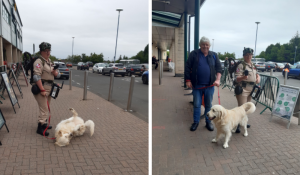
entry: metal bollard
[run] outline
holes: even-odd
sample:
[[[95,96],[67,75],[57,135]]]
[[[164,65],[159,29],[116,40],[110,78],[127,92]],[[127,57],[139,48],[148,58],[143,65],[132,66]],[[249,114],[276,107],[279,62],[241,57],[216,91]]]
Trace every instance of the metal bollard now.
[[[159,64],[159,85],[161,85],[162,81],[161,82],[162,77],[161,74],[161,70],[160,61]]]
[[[108,101],[111,101],[112,97],[113,88],[114,80],[114,73],[111,73],[110,76],[110,84],[108,97]]]
[[[84,74],[84,89],[83,100],[86,100],[87,98],[87,91],[88,77],[88,71],[85,71]]]
[[[69,90],[72,90],[72,70],[70,68],[69,73]]]
[[[270,72],[270,76],[273,76],[273,69],[271,69]]]
[[[127,106],[127,110],[124,111],[128,111],[132,112],[132,110],[130,110],[131,106],[133,92],[135,80],[135,76],[133,75],[132,74],[131,79],[130,86],[128,100]]]
[[[161,80],[163,76],[163,60],[161,60],[161,65],[160,63],[161,69]]]
[[[286,70],[285,72],[284,85],[286,85],[287,76],[288,72]]]

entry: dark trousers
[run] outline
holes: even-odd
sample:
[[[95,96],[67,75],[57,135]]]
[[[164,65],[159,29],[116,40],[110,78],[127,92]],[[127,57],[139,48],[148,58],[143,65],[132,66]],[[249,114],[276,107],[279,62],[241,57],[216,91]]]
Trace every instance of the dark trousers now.
[[[155,69],[157,69],[158,65],[158,63],[154,63],[156,64]]]

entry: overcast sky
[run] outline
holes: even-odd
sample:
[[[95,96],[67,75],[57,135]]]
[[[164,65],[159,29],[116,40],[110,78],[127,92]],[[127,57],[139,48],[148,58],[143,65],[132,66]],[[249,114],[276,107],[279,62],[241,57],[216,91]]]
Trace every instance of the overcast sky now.
[[[117,50],[117,58],[121,55],[125,55],[129,57],[136,55],[139,51],[143,50],[148,43],[148,0],[85,0],[18,0],[16,1],[23,25],[23,51],[33,52],[33,43],[35,43],[35,50],[38,51],[38,46],[42,41],[49,42],[52,46],[52,50],[51,54],[64,60],[68,55],[72,55],[72,37],[75,37],[73,55],[85,53],[89,56],[92,51],[98,54],[103,53],[105,59],[113,59],[115,51],[118,17],[117,8],[124,8],[120,15],[119,32]]]
[[[255,41],[257,25],[255,22],[261,22],[258,26],[256,52],[257,56],[261,51],[264,51],[271,44],[275,44],[279,42],[281,44],[288,43],[291,38],[296,34],[297,30],[300,31],[300,24],[299,20],[300,16],[300,0],[236,0],[206,0],[206,1],[200,10],[200,38],[203,36],[207,36],[211,41],[211,45],[214,38],[214,43],[213,50],[220,53],[229,52],[235,52],[236,56],[242,57],[242,52],[244,47],[248,47],[255,48]],[[191,46],[191,50],[195,49],[192,41]],[[194,19],[191,23],[194,24]]]

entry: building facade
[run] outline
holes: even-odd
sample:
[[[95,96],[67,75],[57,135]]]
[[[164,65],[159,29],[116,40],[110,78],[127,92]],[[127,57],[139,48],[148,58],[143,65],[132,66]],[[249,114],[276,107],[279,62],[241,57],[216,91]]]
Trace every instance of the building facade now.
[[[0,49],[0,61],[0,65],[8,65],[9,68],[12,63],[16,63],[22,60],[23,44],[23,38],[22,29],[23,25],[18,10],[17,5],[15,0],[2,0],[0,6],[1,17],[0,24]]]

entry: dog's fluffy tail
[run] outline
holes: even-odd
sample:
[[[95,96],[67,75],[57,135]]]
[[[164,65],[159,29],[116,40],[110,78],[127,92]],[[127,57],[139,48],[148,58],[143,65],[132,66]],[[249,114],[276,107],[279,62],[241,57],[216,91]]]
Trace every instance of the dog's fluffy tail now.
[[[254,112],[255,112],[256,108],[254,104],[252,102],[248,102],[242,105],[242,106],[244,109],[246,113],[246,114],[250,114]]]
[[[95,125],[93,121],[92,120],[88,120],[85,122],[85,126],[89,128],[90,130],[90,136],[92,136],[94,132],[94,129]]]
[[[78,115],[78,114],[73,108],[69,108],[69,110],[73,113],[73,117],[77,117]]]

